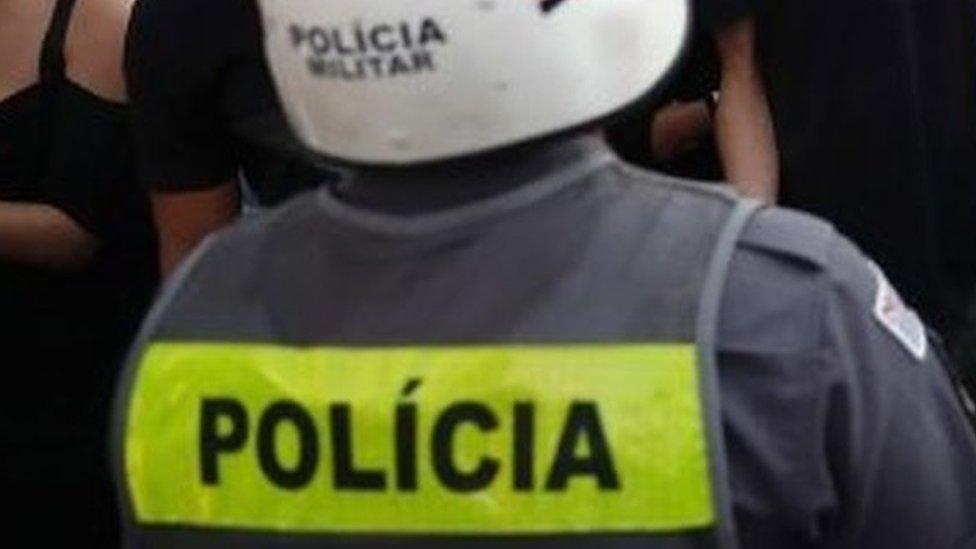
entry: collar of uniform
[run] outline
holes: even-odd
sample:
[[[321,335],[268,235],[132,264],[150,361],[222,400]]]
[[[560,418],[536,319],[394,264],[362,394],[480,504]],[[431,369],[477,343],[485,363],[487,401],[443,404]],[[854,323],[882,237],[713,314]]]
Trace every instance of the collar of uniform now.
[[[362,170],[346,182],[323,189],[318,193],[318,202],[328,215],[337,221],[391,236],[407,236],[435,232],[503,214],[543,199],[576,182],[583,180],[591,173],[616,158],[599,135],[588,134],[574,139],[537,145],[473,159],[417,168]]]

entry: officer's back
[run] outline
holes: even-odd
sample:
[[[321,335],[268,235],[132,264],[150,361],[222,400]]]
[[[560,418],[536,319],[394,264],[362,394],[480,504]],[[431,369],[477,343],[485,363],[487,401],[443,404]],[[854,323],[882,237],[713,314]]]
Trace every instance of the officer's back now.
[[[776,547],[968,547],[976,543],[976,440],[933,341],[876,268],[825,223],[792,212],[757,208],[728,195],[624,167],[593,136],[530,141],[614,112],[663,75],[680,48],[685,3],[517,2],[444,6],[377,2],[267,5],[271,60],[300,134],[319,151],[369,164],[352,183],[298,199],[261,220],[234,228],[205,245],[171,285],[148,324],[119,399],[117,462],[133,546],[341,546]],[[504,26],[513,36],[486,49],[483,39]]]

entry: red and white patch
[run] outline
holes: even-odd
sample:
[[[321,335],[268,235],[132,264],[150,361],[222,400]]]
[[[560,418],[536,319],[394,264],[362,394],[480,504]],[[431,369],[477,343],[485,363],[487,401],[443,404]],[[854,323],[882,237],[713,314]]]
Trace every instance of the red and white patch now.
[[[872,264],[877,284],[877,292],[873,311],[875,319],[913,356],[920,361],[925,358],[928,348],[928,344],[925,326],[915,311],[905,304],[897,292],[877,265]]]

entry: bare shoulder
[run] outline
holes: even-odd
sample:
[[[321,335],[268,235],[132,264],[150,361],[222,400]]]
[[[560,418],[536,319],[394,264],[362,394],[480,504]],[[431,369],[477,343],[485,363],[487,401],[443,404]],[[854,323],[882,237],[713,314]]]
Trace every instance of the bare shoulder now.
[[[134,0],[77,0],[67,37],[65,49],[68,78],[77,84],[98,96],[114,102],[125,102],[127,98],[123,66],[127,28]]]
[[[5,2],[0,0],[0,52],[4,52],[0,56],[0,101],[36,83],[39,77],[38,70],[38,60],[40,56],[41,45],[47,25],[53,11],[54,3],[37,0],[25,2]]]

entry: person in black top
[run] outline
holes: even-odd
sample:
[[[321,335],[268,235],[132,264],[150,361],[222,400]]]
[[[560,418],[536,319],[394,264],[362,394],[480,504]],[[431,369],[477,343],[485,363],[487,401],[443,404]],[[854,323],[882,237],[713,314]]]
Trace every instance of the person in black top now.
[[[628,113],[606,130],[610,144],[621,158],[632,164],[682,177],[706,181],[719,181],[723,179],[723,171],[719,160],[713,132],[713,119],[717,105],[715,96],[720,84],[720,73],[714,44],[708,31],[699,18],[692,30],[692,38],[682,65],[663,92],[665,99],[663,106],[649,101]]]
[[[0,398],[3,445],[1,475],[5,499],[15,505],[6,514],[7,531],[30,527],[28,519],[41,517],[56,529],[30,532],[34,542],[69,531],[76,546],[108,547],[114,543],[112,493],[107,475],[107,420],[112,386],[118,366],[154,292],[158,271],[148,198],[138,187],[131,152],[121,57],[128,7],[126,0],[90,0],[76,4],[71,0],[21,0],[0,2],[0,176],[0,324],[5,378]]]
[[[135,123],[142,180],[153,190],[153,201],[161,242],[161,257],[164,271],[169,272],[204,236],[234,219],[239,211],[238,175],[242,173],[257,202],[263,206],[274,206],[296,193],[335,178],[334,174],[305,164],[281,114],[262,50],[262,33],[257,9],[252,0],[137,0],[127,45],[126,72],[135,108]]]
[[[610,141],[620,155],[630,162],[687,178],[730,181],[742,193],[764,201],[772,201],[778,181],[778,161],[769,110],[755,56],[755,24],[747,9],[735,0],[695,0],[692,4],[695,13],[692,37],[681,70],[677,71],[665,92],[666,105],[651,112],[649,106],[636,110],[608,130]]]
[[[775,0],[730,0],[753,12],[758,24],[759,56],[773,114],[782,163],[780,203],[825,216],[874,257],[927,320],[945,334],[959,358],[976,375],[976,351],[971,347],[976,334],[976,248],[971,237],[976,231],[976,35],[973,3],[968,0],[879,0],[875,2]]]

